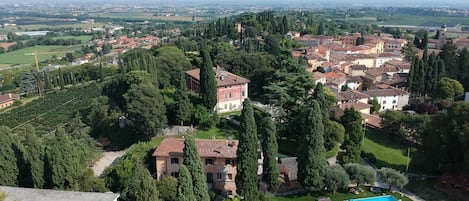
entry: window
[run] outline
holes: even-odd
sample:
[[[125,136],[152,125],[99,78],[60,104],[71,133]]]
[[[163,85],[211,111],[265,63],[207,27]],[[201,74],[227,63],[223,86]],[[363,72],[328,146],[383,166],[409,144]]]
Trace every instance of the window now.
[[[229,190],[228,189],[227,194],[228,196],[232,196],[233,195],[233,191]]]
[[[213,183],[213,173],[207,173],[206,175],[207,179],[207,183]]]
[[[206,159],[205,161],[206,165],[213,165],[214,164],[214,160],[212,159]]]
[[[171,158],[171,164],[179,164],[179,162],[178,158]]]
[[[217,173],[216,178],[217,176],[217,180],[222,180],[222,173]]]
[[[242,94],[243,98],[245,95],[245,91],[243,89]]]
[[[232,179],[232,174],[227,174],[227,180],[232,180],[233,178]]]
[[[229,92],[229,98],[233,97],[232,96],[231,92],[230,94]]]
[[[384,100],[382,104],[386,104],[386,100]]]
[[[173,172],[172,171],[171,176],[177,178],[179,173],[177,172]]]
[[[394,99],[392,103],[394,104],[398,101],[395,100]]]
[[[232,165],[233,167],[234,163],[234,160],[232,159],[226,159],[225,161],[225,165]]]
[[[226,99],[228,98],[228,94],[226,92],[224,95],[225,100]]]
[[[224,109],[227,109],[227,104],[224,104]]]

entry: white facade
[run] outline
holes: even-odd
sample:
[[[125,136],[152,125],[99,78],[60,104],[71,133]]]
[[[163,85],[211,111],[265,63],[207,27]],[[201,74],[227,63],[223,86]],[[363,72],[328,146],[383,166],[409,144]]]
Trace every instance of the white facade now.
[[[404,95],[388,96],[382,96],[372,97],[369,99],[377,99],[379,104],[380,104],[380,111],[385,110],[402,110],[403,106],[407,105],[409,101],[409,95],[407,94],[402,94]]]

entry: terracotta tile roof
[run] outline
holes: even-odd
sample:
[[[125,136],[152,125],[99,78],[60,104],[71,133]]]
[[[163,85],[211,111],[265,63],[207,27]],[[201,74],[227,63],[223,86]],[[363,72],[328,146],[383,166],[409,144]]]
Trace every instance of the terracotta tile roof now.
[[[19,94],[3,94],[5,95],[0,95],[0,103],[2,103],[10,101],[18,100],[19,98]]]
[[[375,115],[361,113],[361,115],[362,119],[366,120],[366,125],[375,128],[382,128],[381,123],[382,120],[381,119],[379,116]]]
[[[343,103],[339,105],[339,108],[343,110],[347,109],[348,108],[354,108],[356,110],[360,110],[370,108],[372,107],[372,105],[360,102],[353,102],[349,103]]]
[[[323,78],[326,78],[326,75],[324,73],[318,72],[313,72],[312,75],[314,80],[316,81]]]
[[[396,96],[409,94],[409,93],[403,90],[391,87],[390,88],[384,89],[373,89],[366,91],[363,92],[366,94],[367,94],[371,97],[377,97],[392,96]]]
[[[363,80],[361,76],[349,76],[348,78],[348,82],[358,82],[362,83],[363,81]]]
[[[380,57],[402,57],[402,56],[391,53],[381,53],[376,56]]]
[[[375,68],[371,68],[366,71],[366,74],[368,74],[372,76],[377,76],[381,75],[385,73],[395,73],[399,72],[399,69],[397,67],[391,66],[393,67],[385,67]]]
[[[353,70],[365,70],[368,68],[364,65],[352,65],[349,67]]]
[[[220,157],[227,158],[236,158],[236,153],[238,145],[238,140],[210,140],[196,139],[195,141],[198,148],[199,153],[200,157],[207,157],[216,158]],[[155,150],[152,156],[160,156],[164,157],[169,156],[183,156],[184,139],[176,138],[165,138],[161,143]]]
[[[248,83],[250,82],[250,80],[221,69],[217,67],[213,69],[215,70],[216,76],[217,86],[223,86]],[[200,80],[200,68],[196,68],[191,70],[185,71],[186,74],[192,77],[197,80]]]
[[[337,101],[344,101],[355,100],[369,98],[370,96],[361,92],[354,90],[349,90],[345,91],[342,91],[334,94],[336,94]]]

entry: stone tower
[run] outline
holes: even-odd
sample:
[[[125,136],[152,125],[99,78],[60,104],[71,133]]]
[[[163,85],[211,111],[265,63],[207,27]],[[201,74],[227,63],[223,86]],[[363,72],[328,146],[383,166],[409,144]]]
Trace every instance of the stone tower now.
[[[446,25],[444,22],[441,26],[439,38],[438,49],[442,49],[442,48],[446,42],[446,32],[447,30]]]

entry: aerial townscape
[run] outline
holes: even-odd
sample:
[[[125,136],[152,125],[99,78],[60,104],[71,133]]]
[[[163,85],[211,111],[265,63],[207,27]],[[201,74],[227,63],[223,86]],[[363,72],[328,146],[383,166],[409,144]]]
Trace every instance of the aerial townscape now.
[[[104,1],[76,0],[10,1],[0,0],[0,201],[426,201],[469,201],[469,1],[406,0],[385,1],[359,0],[306,1],[254,0],[223,1],[209,0],[114,0]]]

